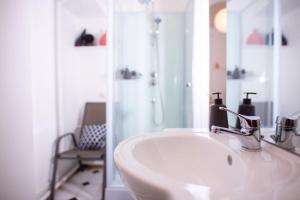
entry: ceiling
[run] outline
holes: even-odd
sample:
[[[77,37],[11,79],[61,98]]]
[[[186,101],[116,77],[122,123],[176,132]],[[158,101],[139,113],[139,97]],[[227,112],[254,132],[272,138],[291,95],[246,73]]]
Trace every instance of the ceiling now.
[[[252,2],[256,1],[258,0],[228,0],[227,3],[227,9],[231,11],[241,12],[242,11],[248,7]]]
[[[108,15],[108,0],[61,0],[62,5],[67,9],[74,15],[80,17],[86,18],[105,17]],[[154,7],[155,12],[184,12],[188,4],[194,0],[152,0]],[[114,0],[116,5],[116,10],[124,12],[136,12],[145,11],[146,8],[151,9],[150,3],[148,6],[140,3],[139,0]],[[227,9],[230,11],[241,12],[259,0],[227,0]],[[300,6],[300,0],[289,0],[287,1],[282,1],[282,14],[284,15],[291,12],[295,9],[298,9]],[[220,2],[226,2],[226,0],[210,0],[210,5]],[[269,9],[272,9],[272,6],[268,5]],[[269,0],[271,4],[273,1]]]
[[[151,0],[152,3],[148,4],[148,5],[139,3],[139,0],[116,0],[116,6],[118,11],[127,12],[138,12],[143,11],[147,8],[151,8],[152,4],[154,6],[154,10],[157,12],[181,12],[185,11],[187,5],[191,0]]]
[[[255,4],[256,5],[260,4],[260,12],[267,13],[272,13],[273,11],[273,1],[271,0],[228,0],[227,3],[227,9],[231,11],[242,12],[249,7]],[[282,15],[285,15],[294,11],[295,10],[300,8],[300,0],[289,0],[287,1],[281,1],[281,11]],[[259,9],[258,12],[259,14]]]
[[[300,8],[300,1],[298,0],[289,0],[287,1],[282,1],[282,13],[283,15],[293,12],[295,10]]]
[[[108,0],[63,0],[62,2],[62,6],[68,10],[74,15],[78,17],[85,18],[92,18],[103,17],[107,16],[108,10]]]

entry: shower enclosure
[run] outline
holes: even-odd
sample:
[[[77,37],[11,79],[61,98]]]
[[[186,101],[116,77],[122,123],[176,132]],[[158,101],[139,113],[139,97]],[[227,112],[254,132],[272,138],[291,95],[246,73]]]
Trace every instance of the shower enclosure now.
[[[118,136],[119,141],[130,136],[140,133],[157,131],[167,127],[191,127],[190,117],[185,117],[189,114],[187,106],[191,104],[191,99],[189,98],[191,90],[191,66],[185,66],[184,52],[185,52],[185,31],[184,23],[185,17],[183,13],[173,13],[169,14],[165,13],[154,13],[153,8],[149,8],[150,10],[144,13],[118,13],[117,20],[116,32],[120,34],[116,49],[117,57],[115,67],[116,82],[115,95],[116,99],[115,116],[115,124],[116,132],[122,132]],[[153,4],[144,7],[153,7]]]
[[[111,9],[112,26],[110,31],[112,35],[111,40],[112,47],[110,52],[112,56],[110,66],[110,92],[108,104],[109,116],[108,139],[108,153],[107,172],[108,187],[122,187],[122,182],[114,166],[111,154],[118,143],[129,137],[141,134],[158,132],[168,128],[187,128],[202,127],[199,112],[206,113],[208,108],[208,92],[203,90],[202,95],[206,100],[202,109],[197,99],[201,97],[201,88],[195,78],[200,78],[206,74],[204,69],[202,74],[200,68],[199,56],[195,58],[194,53],[196,48],[193,44],[195,40],[195,9],[197,3],[192,0],[178,0],[174,1],[164,0],[120,0],[115,2]],[[196,77],[196,72],[200,72]]]

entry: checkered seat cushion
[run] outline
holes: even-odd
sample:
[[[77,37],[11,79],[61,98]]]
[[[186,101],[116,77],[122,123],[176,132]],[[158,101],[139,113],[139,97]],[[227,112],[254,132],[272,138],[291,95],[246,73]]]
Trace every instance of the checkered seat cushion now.
[[[103,125],[97,124],[93,125],[85,125],[83,128],[78,147],[82,150],[99,150],[104,149],[106,142],[106,124],[101,124]]]

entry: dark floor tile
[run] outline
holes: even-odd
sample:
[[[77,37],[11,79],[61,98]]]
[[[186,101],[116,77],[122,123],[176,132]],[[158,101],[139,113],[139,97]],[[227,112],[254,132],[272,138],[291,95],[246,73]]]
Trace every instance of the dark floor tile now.
[[[82,185],[85,186],[89,185],[91,183],[87,181],[85,182],[83,182]]]

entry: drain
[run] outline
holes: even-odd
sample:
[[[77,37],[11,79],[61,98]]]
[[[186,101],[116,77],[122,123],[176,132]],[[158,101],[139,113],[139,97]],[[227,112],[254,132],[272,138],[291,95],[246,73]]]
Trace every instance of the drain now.
[[[232,157],[233,156],[229,155],[227,157],[227,163],[231,166],[233,162]]]

